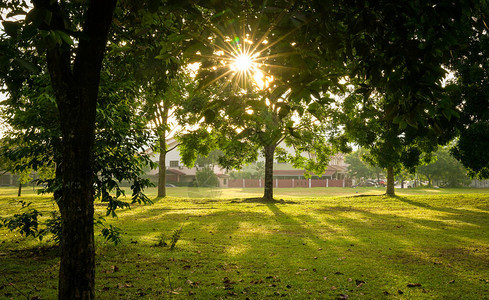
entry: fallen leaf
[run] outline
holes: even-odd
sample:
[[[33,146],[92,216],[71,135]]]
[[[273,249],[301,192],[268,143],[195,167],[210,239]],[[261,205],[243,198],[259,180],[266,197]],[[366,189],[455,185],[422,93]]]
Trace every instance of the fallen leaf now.
[[[400,290],[398,290],[398,294],[402,295],[403,293],[404,295],[404,292]]]
[[[337,289],[334,285],[333,287],[332,285],[331,290],[336,290]]]
[[[455,280],[451,280],[447,283],[451,284],[455,283]]]
[[[365,284],[365,281],[356,279],[355,282],[357,286],[357,288],[358,288]]]
[[[347,280],[348,282],[352,282],[352,278],[348,278]]]
[[[190,280],[188,280],[187,279],[186,284],[192,287],[198,286],[199,282],[194,282]]]
[[[411,283],[407,284],[407,287],[421,287],[421,284],[419,283]]]

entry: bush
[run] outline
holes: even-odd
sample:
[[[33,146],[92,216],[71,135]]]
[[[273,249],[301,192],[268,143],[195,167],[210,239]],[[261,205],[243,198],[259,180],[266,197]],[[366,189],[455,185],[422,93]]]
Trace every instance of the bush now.
[[[219,186],[218,176],[214,173],[212,169],[208,167],[204,167],[196,172],[196,182],[197,186],[202,187],[215,187]]]

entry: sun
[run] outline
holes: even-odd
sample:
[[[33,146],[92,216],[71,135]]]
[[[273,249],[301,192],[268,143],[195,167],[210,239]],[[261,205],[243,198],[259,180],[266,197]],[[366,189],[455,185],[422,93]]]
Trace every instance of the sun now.
[[[239,54],[239,55],[235,57],[230,67],[232,70],[240,72],[245,72],[252,71],[254,68],[254,64],[253,60],[251,56],[246,54]]]
[[[240,82],[241,84],[246,86],[246,82],[251,82],[254,86],[260,90],[268,87],[270,82],[273,81],[273,76],[266,76],[260,68],[261,64],[259,63],[260,57],[260,51],[252,51],[252,49],[246,49],[245,47],[241,48],[238,44],[234,52],[230,53],[227,59],[228,60],[227,64],[229,71],[233,73],[232,77],[233,77],[235,81]],[[236,41],[239,41],[239,38],[235,38]]]

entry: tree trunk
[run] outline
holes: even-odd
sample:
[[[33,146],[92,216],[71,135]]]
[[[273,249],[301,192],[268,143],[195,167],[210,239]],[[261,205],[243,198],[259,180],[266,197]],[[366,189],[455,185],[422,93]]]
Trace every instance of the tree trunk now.
[[[94,299],[95,275],[95,258],[93,206],[94,199],[93,184],[92,159],[93,142],[82,145],[73,140],[64,144],[64,165],[61,172],[63,188],[61,192],[61,197],[58,201],[62,221],[61,254],[58,299]]]
[[[157,119],[158,128],[157,133],[159,140],[159,153],[160,151],[158,169],[159,173],[158,178],[158,192],[157,197],[166,197],[166,155],[167,151],[166,136],[166,131],[168,120],[169,106],[168,108],[165,102],[162,108],[158,106],[158,112],[155,117],[160,118],[159,123]]]
[[[388,167],[387,170],[387,182],[386,195],[389,196],[395,196],[394,181],[394,172],[393,167]]]
[[[157,196],[160,197],[166,197],[166,141],[165,134],[163,134],[159,136],[159,145],[160,149],[158,171],[159,171],[158,176],[158,192]]]
[[[265,186],[263,199],[266,201],[272,201],[273,199],[273,163],[274,153],[276,146],[274,145],[270,145],[272,146],[265,146],[265,179],[264,188]]]
[[[59,277],[58,299],[95,299],[95,257],[94,234],[94,194],[93,151],[95,135],[95,119],[102,64],[116,0],[107,0],[101,1],[93,0],[88,2],[88,7],[84,15],[82,37],[75,46],[52,44],[48,44],[46,56],[47,65],[59,112],[60,126],[62,133],[61,158],[55,162],[59,165],[56,176],[61,182],[61,188],[54,194],[60,210],[62,223],[61,244],[61,255]],[[43,30],[57,30],[65,32],[69,29],[63,10],[58,1],[46,0],[33,0],[34,9],[51,12],[52,16]]]
[[[22,184],[23,183],[19,182],[18,191],[18,197],[21,197],[22,191]]]

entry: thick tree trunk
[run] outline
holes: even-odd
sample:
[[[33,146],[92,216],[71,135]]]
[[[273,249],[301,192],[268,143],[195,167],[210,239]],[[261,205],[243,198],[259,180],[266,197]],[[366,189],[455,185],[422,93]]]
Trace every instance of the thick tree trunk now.
[[[95,275],[95,255],[93,213],[94,215],[94,203],[92,160],[93,139],[83,145],[73,140],[64,145],[62,176],[63,188],[61,192],[61,199],[58,200],[62,221],[61,252],[58,299],[94,299]],[[80,127],[76,132],[75,136],[80,136]]]
[[[393,167],[388,167],[387,170],[387,182],[386,195],[391,196],[395,196],[394,181],[394,172]]]
[[[88,7],[84,15],[83,33],[76,47],[74,55],[69,45],[48,44],[46,60],[59,112],[60,126],[62,133],[61,157],[58,164],[56,177],[61,180],[61,189],[54,194],[59,207],[62,221],[61,254],[58,295],[58,299],[95,299],[95,254],[93,213],[94,192],[93,151],[95,135],[95,119],[100,79],[100,73],[109,31],[117,0],[107,0],[101,1],[93,0],[88,2]],[[65,14],[57,1],[45,0],[32,0],[34,8],[53,13],[51,19],[44,29],[66,31],[67,29]]]
[[[270,146],[266,146],[264,150],[265,154],[265,175],[264,194],[263,199],[266,201],[272,201],[273,199],[273,164],[274,152],[276,147],[277,146],[274,145]]]
[[[166,197],[166,143],[165,134],[161,135],[160,135],[159,139],[160,151],[159,158],[159,162],[158,169],[159,167],[158,180],[158,192],[157,196],[160,197]]]

